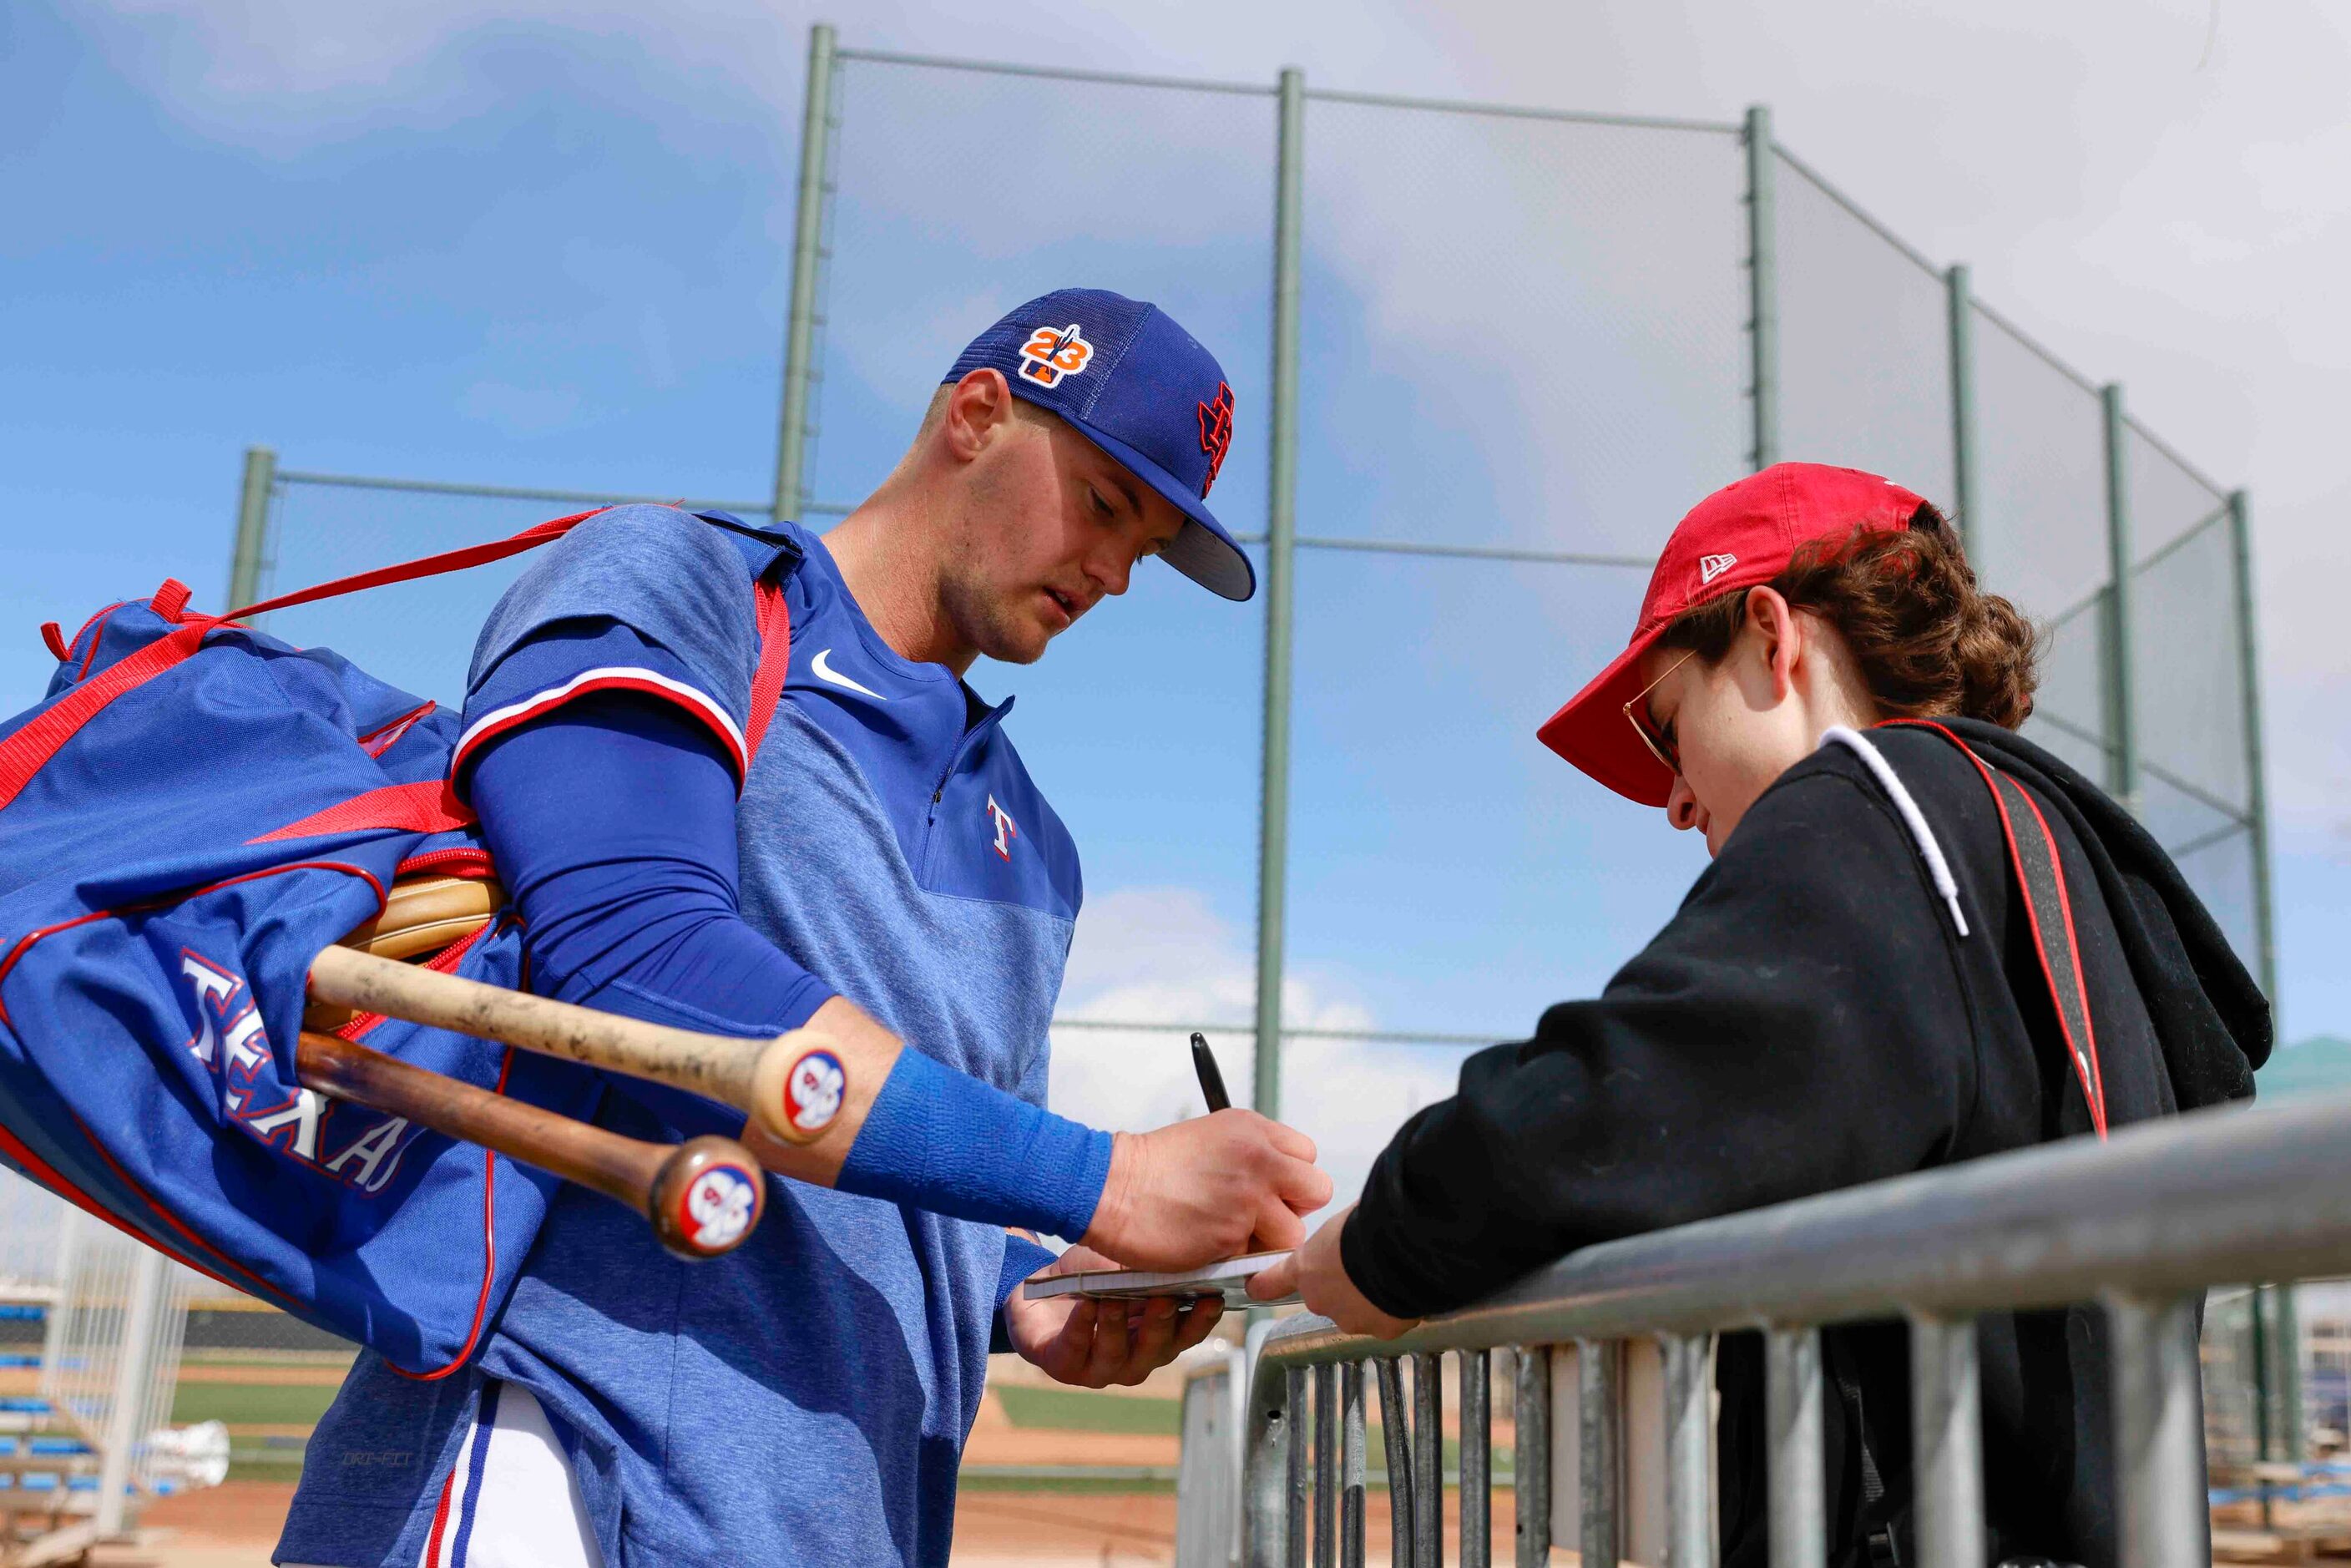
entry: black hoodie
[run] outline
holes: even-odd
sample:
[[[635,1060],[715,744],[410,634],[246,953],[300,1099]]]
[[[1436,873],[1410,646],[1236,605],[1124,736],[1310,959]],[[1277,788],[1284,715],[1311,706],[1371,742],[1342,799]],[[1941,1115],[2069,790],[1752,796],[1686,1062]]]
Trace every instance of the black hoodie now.
[[[1857,755],[1830,745],[1790,769],[1757,800],[1665,929],[1593,999],[1552,1006],[1530,1041],[1483,1051],[1464,1064],[1458,1094],[1413,1116],[1375,1163],[1341,1248],[1350,1278],[1383,1311],[1416,1317],[1467,1304],[1535,1267],[1586,1245],[2091,1131],[2085,1098],[2072,1074],[1987,785],[1955,746],[1920,728],[1879,728],[1869,737],[1916,800],[1954,873],[1970,935],[1961,937],[1898,810]],[[1976,721],[1948,726],[2033,794],[2060,845],[2112,1126],[2250,1095],[2272,1039],[2268,1003],[2168,856],[2127,813],[2070,768],[2011,732]],[[2116,1556],[2103,1313],[2088,1308],[1980,1319],[1986,1503],[1997,1557],[2032,1552],[2109,1568]],[[1825,1413],[1833,1563],[1862,1562],[1861,1538],[1882,1524],[1907,1537],[1910,1431],[1906,1330],[1885,1323],[1830,1330],[1823,1337],[1833,1382]],[[1729,1335],[1718,1361],[1723,1563],[1742,1568],[1766,1561],[1761,1352],[1753,1335]],[[1861,1433],[1886,1490],[1865,1520]]]

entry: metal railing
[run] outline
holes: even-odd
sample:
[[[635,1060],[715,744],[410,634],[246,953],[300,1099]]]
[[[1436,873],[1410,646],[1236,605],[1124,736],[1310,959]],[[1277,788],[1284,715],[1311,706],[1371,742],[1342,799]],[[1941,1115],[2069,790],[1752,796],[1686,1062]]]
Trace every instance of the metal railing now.
[[[1645,1546],[1641,1561],[1704,1568],[1716,1563],[1709,1367],[1714,1335],[1739,1329],[1765,1331],[1770,1541],[1775,1563],[1826,1560],[1820,1328],[1855,1321],[1906,1319],[1911,1327],[1917,1542],[1925,1568],[1981,1568],[1987,1552],[1974,1314],[2098,1302],[2110,1322],[2120,1560],[2138,1568],[2183,1568],[2206,1562],[2206,1496],[2195,1322],[2202,1291],[2222,1283],[2313,1278],[2351,1268],[2351,1206],[2339,1179],[2351,1151],[2351,1094],[2266,1110],[2226,1106],[2120,1131],[2105,1145],[2084,1140],[2020,1151],[1583,1249],[1480,1302],[1385,1342],[1348,1335],[1319,1317],[1289,1317],[1253,1335],[1239,1451],[1186,1452],[1185,1468],[1235,1466],[1242,1521],[1233,1561],[1274,1565],[1359,1568],[1365,1552],[1365,1384],[1375,1385],[1384,1430],[1394,1563],[1434,1568],[1445,1562],[1441,1356],[1459,1357],[1459,1563],[1490,1563],[1493,1458],[1489,1355],[1516,1346],[1516,1562],[1545,1563],[1553,1539],[1552,1459],[1571,1479],[1559,1511],[1591,1568],[1631,1554],[1635,1492],[1662,1471],[1662,1558]],[[1654,1343],[1662,1357],[1662,1422],[1628,1431],[1622,1392],[1627,1347]],[[1553,1455],[1552,1368],[1573,1354],[1576,1392],[1562,1378],[1562,1408],[1577,1412]],[[1179,1521],[1185,1563],[1223,1561]]]

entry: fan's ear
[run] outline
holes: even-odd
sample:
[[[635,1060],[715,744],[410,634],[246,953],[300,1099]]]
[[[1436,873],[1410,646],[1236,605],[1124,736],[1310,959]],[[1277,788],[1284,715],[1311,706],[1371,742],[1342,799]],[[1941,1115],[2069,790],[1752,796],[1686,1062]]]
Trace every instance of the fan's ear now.
[[[1782,594],[1764,584],[1748,591],[1744,612],[1747,627],[1754,632],[1772,680],[1774,700],[1783,700],[1792,692],[1795,665],[1805,651],[1806,630]]]

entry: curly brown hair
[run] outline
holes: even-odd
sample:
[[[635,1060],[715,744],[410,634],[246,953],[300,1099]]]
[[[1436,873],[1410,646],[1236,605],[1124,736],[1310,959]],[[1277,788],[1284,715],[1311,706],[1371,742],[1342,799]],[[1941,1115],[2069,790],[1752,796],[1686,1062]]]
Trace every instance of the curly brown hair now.
[[[1769,582],[1792,607],[1818,614],[1839,632],[1883,717],[1965,716],[2016,728],[2031,715],[2039,679],[2040,632],[2008,599],[1980,592],[1954,528],[1936,507],[1923,504],[1903,530],[1855,529],[1840,538],[1813,541],[1798,549],[1787,568]],[[1692,608],[1667,625],[1656,646],[1690,650],[1711,665],[1728,654],[1743,623],[1748,590],[1741,588]]]

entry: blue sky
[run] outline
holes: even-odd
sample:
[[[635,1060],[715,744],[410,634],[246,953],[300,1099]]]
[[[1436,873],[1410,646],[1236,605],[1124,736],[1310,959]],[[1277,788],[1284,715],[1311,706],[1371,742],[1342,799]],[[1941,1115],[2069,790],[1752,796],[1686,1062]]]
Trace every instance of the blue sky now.
[[[750,499],[770,486],[806,7],[737,0],[653,24],[620,6],[423,3],[365,17],[279,5],[143,0],[10,7],[0,101],[0,480],[11,568],[1,579],[0,710],[33,701],[51,666],[33,631],[176,575],[219,601],[242,447],[266,442],[293,468]],[[2346,223],[2323,115],[2297,120],[2297,84],[2346,50],[2316,8],[2093,7],[2061,24],[2032,5],[1823,6],[1767,32],[1740,7],[1607,5],[1535,18],[1505,6],[1251,9],[1204,7],[1012,5],[987,17],[909,4],[842,17],[846,44],[1267,80],[1285,62],[1336,85],[1727,120],[1768,98],[1784,140],[1935,256],[1975,256],[1980,291],[2095,376],[2127,378],[2137,410],[2223,482],[2252,484],[2261,524],[2288,1037],[2351,1030],[2341,811],[2351,661],[2322,630],[2351,478],[2314,406],[2351,353],[2323,256]],[[1310,125],[1302,530],[1638,551],[1741,458],[1738,161],[1727,138],[1504,125],[1324,106]],[[1301,565],[1290,944],[1301,1018],[1340,1026],[1520,1031],[1544,1002],[1593,988],[1671,910],[1700,852],[1541,753],[1529,732],[1624,636],[1640,575],[1309,553]],[[1217,494],[1238,529],[1261,528],[1270,101],[1083,89],[853,65],[847,73],[816,490],[853,501],[894,456],[930,381],[967,335],[1019,298],[1078,279],[1161,299],[1226,358],[1243,432]],[[1072,1008],[1247,1010],[1261,621],[1157,572],[1031,671],[982,670],[983,690],[1020,695],[1013,729],[1084,846],[1100,922],[1081,937]],[[1791,351],[1792,437],[1849,448],[1820,455],[1926,469],[1939,410],[1898,373],[1901,343],[1937,326],[1916,290],[1815,216],[1802,230],[1823,259],[1782,287],[1792,317],[1875,299],[1868,329]],[[543,508],[298,489],[285,505],[280,586],[516,528]],[[497,575],[280,627],[429,687],[453,666]],[[1366,1126],[1443,1089],[1455,1052],[1360,1048],[1300,1058],[1300,1077],[1358,1074]],[[1155,1057],[1150,1093],[1120,1118],[1178,1110]],[[1161,1042],[1123,1040],[1096,1061],[1114,1078]],[[1156,950],[1194,985],[1132,967]]]

